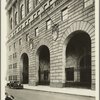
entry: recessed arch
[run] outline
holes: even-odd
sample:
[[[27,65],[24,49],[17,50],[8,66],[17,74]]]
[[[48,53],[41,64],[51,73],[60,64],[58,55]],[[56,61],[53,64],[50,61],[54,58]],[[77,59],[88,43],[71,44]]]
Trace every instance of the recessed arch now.
[[[23,53],[21,56],[21,83],[26,84],[30,83],[29,82],[29,59],[27,53]]]
[[[65,76],[66,86],[69,85],[70,82],[70,85],[74,86],[75,85],[84,87],[89,88],[91,87],[91,38],[90,37],[86,32],[79,30],[77,31],[75,31],[70,34],[66,39],[64,43],[65,51],[64,56],[65,54]],[[90,58],[88,58],[88,56],[89,54],[90,56],[89,56]],[[87,77],[87,79],[84,78]]]
[[[37,58],[37,62],[36,62],[38,66],[37,65],[38,69],[38,84],[41,85],[49,85],[50,81],[50,53],[49,48],[45,45],[41,45],[37,50],[37,54],[36,52]]]
[[[95,48],[94,42],[95,44],[95,29],[94,25],[90,24],[91,23],[84,21],[78,20],[74,22],[68,27],[67,27],[65,31],[62,35],[61,42],[59,43],[63,46],[59,47],[59,49],[62,49],[62,82],[65,83],[66,83],[65,71],[66,63],[66,59],[65,61],[66,57],[65,54],[66,56],[66,46],[68,43],[72,35],[73,37],[73,34],[72,33],[76,31],[82,31],[86,33],[87,33],[90,38],[91,42],[91,87],[92,89],[95,83],[95,81],[93,80],[95,80],[94,76],[93,72],[94,74],[94,68],[95,64],[94,66],[95,57],[94,52],[95,52],[94,48]]]

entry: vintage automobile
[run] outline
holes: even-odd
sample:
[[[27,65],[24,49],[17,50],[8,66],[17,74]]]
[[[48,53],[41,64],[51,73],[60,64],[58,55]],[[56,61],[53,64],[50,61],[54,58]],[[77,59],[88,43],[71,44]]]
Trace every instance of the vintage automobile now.
[[[9,81],[11,82],[7,83],[7,86],[10,88],[19,89],[23,89],[23,84],[19,83],[19,81]]]

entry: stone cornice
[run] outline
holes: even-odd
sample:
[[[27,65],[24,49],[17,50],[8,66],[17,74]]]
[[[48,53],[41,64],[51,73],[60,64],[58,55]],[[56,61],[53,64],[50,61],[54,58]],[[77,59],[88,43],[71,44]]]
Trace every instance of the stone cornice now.
[[[7,40],[9,41],[6,42],[8,42],[14,37],[13,34],[13,33],[17,35],[21,32],[22,29],[23,31],[23,28],[25,29],[27,28],[24,28],[25,27],[29,24],[28,21],[28,19],[32,18],[33,15],[35,11],[39,10],[37,9],[37,10],[30,12],[30,14],[21,21],[20,24],[19,24],[10,32],[9,36],[13,37]],[[47,16],[45,15],[40,19],[39,19],[36,21],[37,18],[41,16],[37,16],[36,19],[32,19],[31,22],[33,21],[35,25],[42,20]],[[57,5],[60,5],[56,7],[51,10],[48,14],[52,13],[59,7],[64,3],[69,1],[70,0],[64,1],[66,0],[63,0],[63,2]],[[34,26],[34,25],[31,25],[30,28]],[[18,28],[20,28],[19,32],[18,29]],[[7,37],[9,38],[8,35]],[[38,8],[38,6],[36,7]],[[26,26],[25,24],[26,22]],[[22,25],[23,27],[21,27]],[[16,34],[15,32],[16,30]],[[44,4],[44,3],[43,2],[43,4]]]

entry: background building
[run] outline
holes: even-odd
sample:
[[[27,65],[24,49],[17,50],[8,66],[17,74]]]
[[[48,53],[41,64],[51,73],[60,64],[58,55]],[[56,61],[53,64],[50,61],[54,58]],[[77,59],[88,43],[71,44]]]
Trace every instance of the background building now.
[[[95,5],[95,1],[93,0],[7,0],[7,6],[6,4],[7,14],[8,23],[7,46],[7,50],[8,70],[7,74],[8,76],[8,80],[12,81],[13,80],[17,80],[23,83],[23,84],[38,85],[48,85],[56,87],[77,87],[95,89]]]

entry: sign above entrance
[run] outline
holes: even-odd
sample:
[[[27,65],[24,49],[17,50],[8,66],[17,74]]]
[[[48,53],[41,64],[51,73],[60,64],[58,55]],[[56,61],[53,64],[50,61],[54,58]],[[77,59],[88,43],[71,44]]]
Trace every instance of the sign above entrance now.
[[[53,26],[52,27],[52,32],[53,40],[55,40],[56,41],[58,37],[59,28],[57,27],[60,25],[56,24]]]

